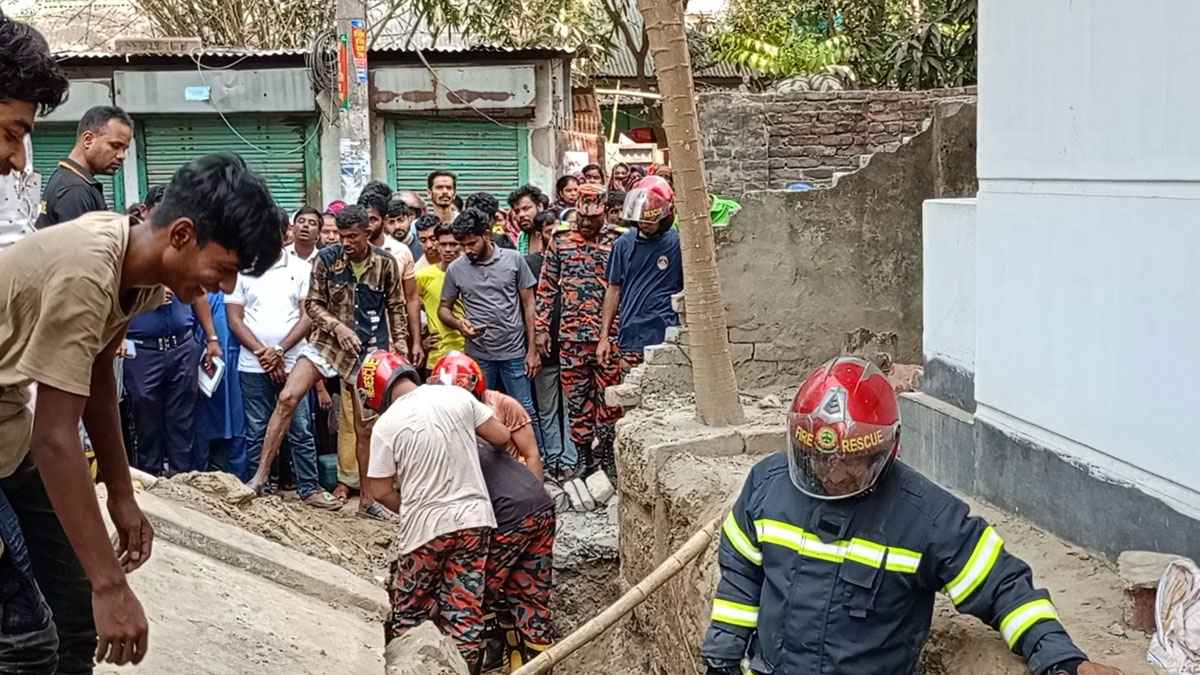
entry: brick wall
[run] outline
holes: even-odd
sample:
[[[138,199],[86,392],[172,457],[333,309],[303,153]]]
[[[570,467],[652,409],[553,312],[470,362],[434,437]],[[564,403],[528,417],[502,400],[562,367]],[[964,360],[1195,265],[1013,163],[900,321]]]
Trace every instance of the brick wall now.
[[[777,94],[753,94],[734,92],[703,93],[699,98],[700,120],[708,179],[713,192],[740,193],[757,189],[784,189],[793,182],[808,182],[817,187],[829,187],[835,172],[857,171],[870,154],[896,151],[904,140],[925,129],[937,105],[951,101],[975,102],[975,87],[909,92],[874,90]]]

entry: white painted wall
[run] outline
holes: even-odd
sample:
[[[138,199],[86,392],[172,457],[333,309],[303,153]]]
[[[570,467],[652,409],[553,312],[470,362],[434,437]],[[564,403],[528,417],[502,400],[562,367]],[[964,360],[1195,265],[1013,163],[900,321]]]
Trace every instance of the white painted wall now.
[[[981,418],[1030,437],[1084,463],[1111,479],[1132,483],[1187,513],[1200,513],[1200,457],[1192,429],[1200,414],[1200,287],[1193,272],[1200,245],[1200,127],[1194,123],[1200,92],[1177,78],[1181,68],[1200,61],[1200,3],[1146,0],[1134,10],[1118,3],[1059,0],[985,0],[981,3],[978,174],[976,396]],[[1135,23],[1155,30],[1133,30]]]
[[[936,358],[970,373],[975,370],[976,326],[975,286],[976,280],[976,199],[939,199],[925,201],[923,208],[923,348],[925,361]]]

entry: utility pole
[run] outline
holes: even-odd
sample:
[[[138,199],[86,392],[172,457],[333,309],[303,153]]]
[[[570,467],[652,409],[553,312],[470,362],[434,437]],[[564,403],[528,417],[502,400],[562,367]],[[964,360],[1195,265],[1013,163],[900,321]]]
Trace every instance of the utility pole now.
[[[369,86],[367,64],[367,35],[366,6],[364,0],[336,0],[335,19],[338,42],[338,123],[341,199],[348,203],[354,203],[371,176],[371,145],[369,115]]]

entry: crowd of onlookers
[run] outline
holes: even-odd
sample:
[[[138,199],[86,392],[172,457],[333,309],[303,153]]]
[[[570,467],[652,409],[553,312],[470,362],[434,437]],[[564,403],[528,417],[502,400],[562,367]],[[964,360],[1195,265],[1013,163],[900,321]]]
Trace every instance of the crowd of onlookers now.
[[[306,338],[313,329],[312,286],[319,283],[328,299],[357,303],[343,309],[382,324],[404,324],[402,351],[426,374],[447,353],[464,350],[480,364],[489,387],[511,395],[527,413],[547,474],[561,480],[602,468],[613,474],[613,427],[621,411],[605,404],[604,393],[676,319],[668,298],[683,287],[677,233],[658,224],[669,214],[648,212],[641,223],[626,213],[630,192],[638,196],[634,214],[646,205],[645,175],[654,173],[670,208],[670,168],[591,164],[558,180],[552,195],[533,185],[516,186],[503,203],[487,191],[460,195],[456,175],[448,171],[432,171],[423,192],[395,191],[378,180],[366,185],[354,206],[335,200],[322,209],[306,206],[279,217],[285,248],[277,263],[261,277],[240,275],[233,293],[210,292],[205,300],[187,306],[169,293],[163,305],[132,320],[121,356],[122,419],[132,466],[156,475],[217,469],[237,475],[261,492],[295,488],[300,499],[319,508],[338,508],[360,487],[359,458],[365,456],[362,421],[346,379],[355,364],[335,364],[329,353],[323,359]],[[132,124],[117,108],[91,110],[80,125],[89,151],[65,159],[47,185],[57,218],[68,219],[97,206],[95,173],[120,164]],[[353,249],[356,245],[385,252],[396,262],[396,297],[372,297],[368,285],[329,284],[331,257],[321,281],[312,271],[323,251]],[[146,218],[163,196],[163,186],[154,186],[127,213],[136,222]],[[362,240],[338,217],[348,209],[366,219]],[[200,372],[215,375],[220,363],[223,371],[211,395],[200,391]],[[295,374],[298,358],[325,366]],[[369,345],[360,339],[351,353],[361,357]],[[374,346],[397,347],[386,334]],[[372,515],[384,515],[368,502],[360,506]],[[54,199],[55,184],[71,184]]]

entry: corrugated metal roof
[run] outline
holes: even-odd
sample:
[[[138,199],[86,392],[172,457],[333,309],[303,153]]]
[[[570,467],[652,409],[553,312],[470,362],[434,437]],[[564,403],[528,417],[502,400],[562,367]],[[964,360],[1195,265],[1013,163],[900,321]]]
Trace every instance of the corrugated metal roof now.
[[[220,58],[227,57],[231,58],[242,57],[302,56],[307,53],[308,49],[285,49],[263,50],[227,48],[204,48],[199,50],[170,52],[166,51],[139,51],[133,52],[97,51],[64,51],[54,53],[56,60],[94,59],[99,60],[132,57],[173,58],[177,57]]]
[[[309,49],[280,49],[266,50],[223,48],[205,48],[188,52],[148,51],[129,52],[99,51],[63,51],[54,53],[58,61],[70,60],[123,60],[129,58],[173,58],[188,59],[192,58],[287,57],[302,57],[308,53]],[[465,45],[460,47],[426,48],[421,50],[428,53],[504,53],[517,54],[535,52],[553,52],[566,55],[572,51],[554,47],[538,47],[516,48],[492,45]],[[372,49],[370,53],[389,54],[415,53],[415,49],[406,49],[398,45]]]

